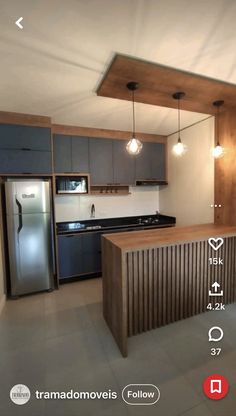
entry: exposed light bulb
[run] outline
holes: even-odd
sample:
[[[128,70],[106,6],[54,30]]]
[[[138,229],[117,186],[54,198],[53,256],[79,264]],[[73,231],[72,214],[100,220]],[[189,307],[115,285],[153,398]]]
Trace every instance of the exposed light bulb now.
[[[185,153],[187,149],[185,145],[180,141],[180,138],[177,143],[173,146],[173,153],[177,156],[181,156]]]
[[[143,146],[141,142],[137,139],[135,138],[133,138],[127,143],[126,148],[126,149],[130,154],[135,155],[139,154]]]
[[[212,153],[214,157],[215,158],[219,158],[223,156],[224,154],[224,150],[222,146],[218,143],[213,150]]]
[[[128,90],[132,92],[132,106],[133,122],[132,139],[127,143],[126,148],[127,152],[131,154],[132,155],[138,155],[142,149],[143,145],[142,144],[139,140],[135,138],[135,103],[134,94],[137,89],[139,86],[140,85],[136,82],[132,81],[126,85],[128,89]]]

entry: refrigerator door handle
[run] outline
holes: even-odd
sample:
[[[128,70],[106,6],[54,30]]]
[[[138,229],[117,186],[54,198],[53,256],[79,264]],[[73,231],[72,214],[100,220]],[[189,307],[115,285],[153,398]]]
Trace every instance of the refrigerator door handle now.
[[[23,227],[22,212],[22,207],[20,203],[17,198],[16,196],[15,199],[15,200],[18,207],[18,213],[19,225],[17,231],[18,235]]]

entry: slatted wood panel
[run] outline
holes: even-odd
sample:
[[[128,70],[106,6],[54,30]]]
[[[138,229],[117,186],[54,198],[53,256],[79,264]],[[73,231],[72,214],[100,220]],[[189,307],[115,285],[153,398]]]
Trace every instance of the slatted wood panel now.
[[[128,309],[133,309],[128,306],[127,295],[126,272],[124,265],[125,263],[122,252],[103,236],[102,239],[102,265],[103,287],[103,315],[123,356],[127,356],[127,333],[128,335],[127,321]],[[134,294],[133,287],[130,281],[130,290],[132,290]],[[134,270],[130,265],[130,273]],[[132,298],[130,295],[130,301]]]
[[[130,336],[168,324],[206,311],[209,302],[221,302],[228,304],[236,300],[235,292],[236,288],[235,282],[236,270],[236,237],[224,238],[224,245],[216,252],[210,247],[207,241],[190,242],[185,244],[125,253],[127,292],[127,298],[128,312],[127,316],[128,326],[128,336]],[[224,291],[224,297],[209,297],[208,291],[216,280]],[[209,257],[216,257],[224,259],[224,265],[213,266],[209,264]]]

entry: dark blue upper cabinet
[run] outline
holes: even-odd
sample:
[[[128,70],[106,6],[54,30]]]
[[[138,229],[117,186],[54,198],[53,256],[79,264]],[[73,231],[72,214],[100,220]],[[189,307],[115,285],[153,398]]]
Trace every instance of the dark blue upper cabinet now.
[[[113,140],[113,158],[114,180],[114,184],[127,185],[135,185],[135,156],[130,155],[127,151],[126,148],[127,141],[123,140]]]
[[[166,145],[162,143],[144,142],[143,147],[140,153],[136,158],[136,180],[155,180],[166,181]]]
[[[152,177],[155,179],[163,181],[167,180],[166,175],[166,145],[162,143],[149,143],[150,146],[152,150],[151,153],[151,165]]]
[[[26,126],[18,125],[0,124],[0,149],[26,149],[44,151],[51,151],[51,128],[40,127]]]
[[[39,151],[32,151],[16,149],[0,149],[0,173],[5,174],[51,174],[52,170],[51,152]]]
[[[88,138],[86,137],[75,136],[71,136],[71,143],[72,149],[71,147],[72,159],[72,171],[75,173],[88,173],[89,171],[89,149]]]
[[[72,156],[71,151],[72,153],[71,144],[71,136],[65,135],[54,135],[53,137],[54,149],[54,172],[57,173],[72,173]]]
[[[21,174],[25,173],[38,174],[48,174],[52,173],[51,146],[51,128],[16,125],[0,124],[0,173],[5,174]]]
[[[113,183],[113,171],[112,148],[112,144],[113,140],[107,139],[89,138],[89,164],[91,179],[91,185],[104,185]]]
[[[55,173],[89,173],[89,151],[88,138],[84,137],[64,135],[59,134],[53,136],[54,150],[54,169]]]
[[[143,147],[140,153],[136,157],[136,180],[148,180],[152,179],[151,159],[151,155],[152,149],[149,142],[143,142]]]

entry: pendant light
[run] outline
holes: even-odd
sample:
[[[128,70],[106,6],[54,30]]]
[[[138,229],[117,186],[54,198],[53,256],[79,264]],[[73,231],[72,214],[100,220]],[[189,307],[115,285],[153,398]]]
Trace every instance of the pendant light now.
[[[216,108],[217,109],[216,114],[216,123],[215,127],[216,127],[215,135],[215,139],[216,145],[214,148],[212,153],[213,153],[214,158],[218,159],[219,158],[223,157],[224,153],[224,149],[223,148],[220,144],[219,137],[219,115],[220,107],[222,107],[224,103],[224,101],[222,100],[216,100],[218,101],[214,101],[213,104]]]
[[[132,92],[132,100],[133,120],[133,126],[132,137],[127,144],[126,147],[127,152],[133,155],[135,155],[139,154],[142,149],[143,146],[141,142],[136,138],[135,125],[135,117],[134,98],[134,91],[138,89],[139,85],[137,82],[132,81],[132,82],[127,83],[127,86],[128,90]]]
[[[178,100],[178,139],[177,143],[173,146],[173,153],[177,156],[181,156],[186,152],[187,148],[182,142],[180,136],[180,130],[181,132],[180,123],[180,101],[185,95],[185,93],[183,92],[177,92],[173,94],[173,98],[176,100]]]

